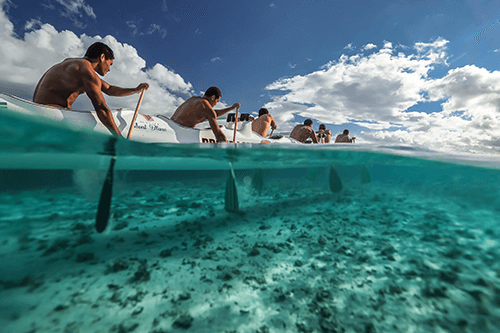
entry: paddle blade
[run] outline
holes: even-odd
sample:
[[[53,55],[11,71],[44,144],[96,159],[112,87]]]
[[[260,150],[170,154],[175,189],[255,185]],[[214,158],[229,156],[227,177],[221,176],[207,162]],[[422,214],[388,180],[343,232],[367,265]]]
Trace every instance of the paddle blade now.
[[[342,183],[340,177],[337,172],[333,167],[330,167],[329,176],[329,182],[330,190],[335,193],[336,193],[340,192],[343,188]]]
[[[362,166],[361,175],[361,182],[362,184],[366,184],[371,182],[371,176],[366,166],[364,165]]]
[[[225,201],[225,210],[232,213],[238,212],[239,208],[238,196],[237,191],[234,173],[234,172],[231,168],[230,173],[226,184]]]
[[[106,228],[109,221],[110,209],[112,198],[113,178],[114,168],[116,157],[113,156],[111,160],[110,164],[101,192],[96,219],[95,226],[98,233],[102,233]]]
[[[252,186],[257,193],[260,194],[261,194],[263,189],[264,181],[263,177],[264,177],[262,169],[258,169],[254,176],[252,180]]]

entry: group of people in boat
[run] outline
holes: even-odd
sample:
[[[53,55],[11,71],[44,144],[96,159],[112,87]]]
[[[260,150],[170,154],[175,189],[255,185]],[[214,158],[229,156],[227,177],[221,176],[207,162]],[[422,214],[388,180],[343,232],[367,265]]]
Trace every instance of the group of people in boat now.
[[[303,124],[296,125],[290,134],[290,138],[292,138],[300,142],[305,143],[330,143],[332,135],[331,131],[327,129],[325,124],[320,124],[317,132],[314,131],[312,127],[313,123],[312,119],[306,119]],[[342,134],[338,135],[335,140],[335,143],[353,143],[356,138],[354,137],[349,137],[349,130],[345,129]]]
[[[124,88],[111,85],[102,79],[98,75],[104,76],[109,72],[114,60],[114,54],[111,48],[104,43],[96,42],[88,48],[83,58],[68,58],[53,66],[45,72],[37,84],[33,96],[33,102],[46,105],[71,109],[73,104],[79,95],[86,93],[93,105],[100,121],[114,134],[122,136],[106,103],[103,94],[111,96],[126,96],[141,92],[149,88],[149,83],[142,83],[134,88]],[[220,88],[210,87],[206,91],[203,97],[195,96],[188,99],[178,107],[170,119],[182,126],[194,128],[198,124],[207,120],[218,142],[228,142],[217,122],[216,118],[241,107],[240,103],[235,103],[229,107],[218,110],[213,109],[220,100],[222,95]],[[323,123],[317,132],[312,129],[313,120],[307,118],[303,124],[298,125],[292,130],[290,137],[300,142],[329,143],[332,135]],[[274,131],[277,127],[273,118],[265,108],[260,108],[258,118],[252,119],[252,130],[265,138],[270,128]],[[349,131],[345,130],[343,134],[337,136],[335,142],[353,142],[355,138],[349,138]]]

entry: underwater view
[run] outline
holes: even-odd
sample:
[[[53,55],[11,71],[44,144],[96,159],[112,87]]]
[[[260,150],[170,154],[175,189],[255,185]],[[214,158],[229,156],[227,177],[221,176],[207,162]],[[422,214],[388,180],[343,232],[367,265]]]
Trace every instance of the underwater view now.
[[[498,217],[500,210],[500,171],[494,158],[458,158],[410,147],[378,147],[358,145],[191,145],[175,144],[163,146],[118,140],[109,222],[102,233],[95,231],[98,204],[110,159],[106,149],[109,137],[86,131],[74,131],[51,122],[43,125],[4,112],[1,140],[0,203],[0,325],[2,332],[344,332],[497,332],[500,328],[500,258]],[[16,123],[22,130],[8,131]],[[227,191],[232,183],[236,192]]]

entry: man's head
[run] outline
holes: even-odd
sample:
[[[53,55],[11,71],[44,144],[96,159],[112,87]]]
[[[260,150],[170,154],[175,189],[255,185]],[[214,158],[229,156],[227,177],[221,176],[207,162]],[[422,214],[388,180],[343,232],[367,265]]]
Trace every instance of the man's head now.
[[[320,124],[319,126],[319,130],[326,130],[326,125],[324,124]]]
[[[347,129],[346,128],[343,132],[344,135],[348,135],[349,134],[349,130]]]
[[[313,121],[311,119],[307,119],[304,121],[304,125],[308,126],[312,126],[313,125]]]
[[[269,111],[265,108],[261,108],[259,111],[259,117],[266,114],[269,114]]]
[[[209,88],[208,88],[205,93],[204,96],[210,103],[213,108],[220,100],[222,94],[220,89],[218,87],[214,86],[213,86]]]
[[[88,48],[84,57],[92,61],[98,61],[96,68],[95,66],[95,71],[102,76],[103,76],[110,71],[110,68],[113,63],[114,55],[113,51],[105,44],[100,42],[96,42]]]

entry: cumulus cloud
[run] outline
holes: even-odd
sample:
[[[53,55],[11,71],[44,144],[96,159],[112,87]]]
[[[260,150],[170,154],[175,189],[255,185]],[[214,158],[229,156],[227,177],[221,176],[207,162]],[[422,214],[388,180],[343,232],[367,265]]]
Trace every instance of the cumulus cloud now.
[[[139,56],[137,51],[133,46],[120,42],[112,36],[90,36],[83,34],[79,36],[70,31],[58,31],[52,25],[33,20],[26,23],[24,35],[22,39],[14,33],[14,26],[6,14],[3,5],[0,11],[0,59],[0,91],[8,92],[24,98],[30,98],[39,79],[48,68],[68,57],[82,57],[89,46],[96,41],[100,41],[108,45],[114,50],[115,60],[111,70],[104,78],[109,84],[125,87],[135,87],[142,82],[150,83],[150,88],[146,93],[141,108],[141,112],[154,115],[159,114],[171,115],[177,106],[185,100],[181,96],[187,97],[193,94],[193,86],[179,75],[160,64],[156,64],[151,67],[146,67],[146,61]],[[112,109],[121,108],[134,108],[137,102],[139,94],[125,97],[113,97],[105,96],[107,103]],[[74,109],[93,109],[89,99],[82,94],[74,105]],[[4,3],[0,0],[0,5]]]
[[[336,61],[332,61],[313,73],[280,79],[265,88],[273,94],[272,101],[265,105],[281,125],[280,129],[291,129],[296,123],[296,116],[312,118],[326,124],[356,124],[366,129],[360,142],[417,144],[437,150],[499,152],[500,132],[500,72],[472,66],[451,69],[443,78],[432,78],[430,74],[435,66],[447,66],[447,40],[440,38],[428,43],[420,42],[413,45],[413,50],[407,54],[399,51],[400,47],[394,48],[391,42],[385,41],[382,49],[367,56],[360,54],[349,56],[343,55]],[[418,103],[443,102],[434,112],[430,113],[414,110]]]

